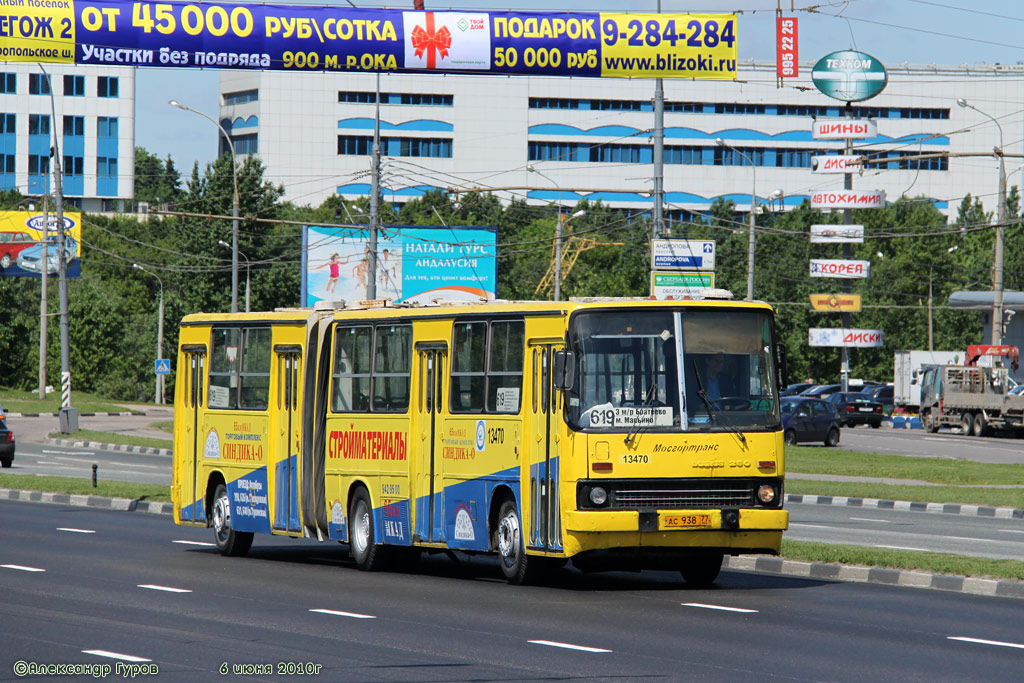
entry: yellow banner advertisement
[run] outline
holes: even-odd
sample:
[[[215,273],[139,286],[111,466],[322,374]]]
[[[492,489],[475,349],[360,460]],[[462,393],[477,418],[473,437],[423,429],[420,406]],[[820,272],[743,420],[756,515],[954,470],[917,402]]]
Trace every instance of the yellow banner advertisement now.
[[[810,299],[812,310],[826,312],[861,312],[861,296],[856,294],[811,294]]]
[[[57,214],[51,211],[47,215],[40,211],[0,211],[0,276],[41,276],[45,261],[48,275],[56,275],[59,269],[58,230]],[[79,277],[81,265],[81,214],[77,212],[64,212],[65,254],[66,273],[68,277]]]

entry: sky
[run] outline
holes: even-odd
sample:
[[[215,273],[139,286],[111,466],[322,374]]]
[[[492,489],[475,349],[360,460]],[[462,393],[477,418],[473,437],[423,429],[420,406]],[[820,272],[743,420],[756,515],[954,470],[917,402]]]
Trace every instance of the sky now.
[[[662,12],[738,13],[738,59],[767,61],[775,59],[775,9],[781,1],[785,15],[798,17],[800,62],[812,62],[833,51],[852,48],[868,53],[890,68],[899,64],[928,65],[1020,64],[1024,62],[1024,3],[1001,0],[943,0],[752,0],[687,2],[669,0],[586,2],[555,7],[549,2],[531,1],[433,3],[425,0],[426,9],[602,11],[656,12],[660,4]],[[186,178],[197,161],[201,170],[216,157],[218,129],[197,115],[169,106],[168,101],[173,99],[216,118],[219,105],[219,70],[213,69],[177,68],[139,68],[136,73],[136,144],[164,159],[169,155]],[[414,1],[392,2],[330,0],[316,4],[343,7],[412,7]],[[311,4],[278,0],[269,4]]]

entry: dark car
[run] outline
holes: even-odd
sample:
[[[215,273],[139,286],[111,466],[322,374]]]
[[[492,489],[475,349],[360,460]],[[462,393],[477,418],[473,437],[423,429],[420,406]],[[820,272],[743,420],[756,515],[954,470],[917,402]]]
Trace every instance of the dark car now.
[[[824,399],[828,398],[832,394],[842,391],[842,384],[816,384],[805,390],[799,394],[800,396]]]
[[[861,392],[839,392],[829,396],[827,400],[834,405],[839,414],[842,426],[855,426],[859,424],[867,424],[874,428],[879,428],[885,416],[882,404],[874,400],[869,394]]]
[[[799,396],[781,397],[780,404],[785,443],[790,444],[819,441],[830,447],[836,446],[840,438],[841,421],[834,405],[824,400]]]
[[[15,441],[14,434],[7,426],[1,415],[0,417],[0,464],[4,468],[10,468],[13,462],[15,449]]]
[[[871,396],[876,401],[882,404],[884,413],[891,414],[894,406],[894,387],[891,385],[876,385],[864,388],[863,392]]]
[[[780,394],[782,396],[788,396],[797,395],[815,385],[809,382],[803,382],[788,385]]]

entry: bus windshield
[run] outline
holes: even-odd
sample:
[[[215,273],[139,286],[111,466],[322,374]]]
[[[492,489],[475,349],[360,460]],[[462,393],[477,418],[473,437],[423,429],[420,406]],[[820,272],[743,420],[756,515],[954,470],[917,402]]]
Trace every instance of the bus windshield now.
[[[602,432],[629,432],[636,429],[668,432],[691,431],[778,430],[780,425],[777,385],[772,352],[773,344],[771,314],[761,311],[739,310],[649,310],[583,312],[573,316],[568,333],[568,347],[575,355],[576,368],[574,384],[567,395],[566,419],[575,430]]]

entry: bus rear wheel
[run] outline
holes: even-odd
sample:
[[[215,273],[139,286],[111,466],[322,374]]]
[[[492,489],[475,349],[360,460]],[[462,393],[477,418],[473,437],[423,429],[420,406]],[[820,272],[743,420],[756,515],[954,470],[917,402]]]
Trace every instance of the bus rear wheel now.
[[[372,510],[367,493],[364,489],[359,489],[355,494],[351,503],[349,519],[350,551],[358,569],[364,571],[378,571],[384,568],[386,563],[386,549],[377,543]]]
[[[697,556],[689,559],[680,571],[686,583],[698,586],[707,586],[713,584],[720,572],[723,559],[723,553],[713,553],[713,554]]]
[[[215,491],[212,509],[212,522],[215,533],[216,545],[223,556],[241,556],[247,553],[253,542],[253,533],[237,531],[231,527],[230,501],[224,484],[219,484]]]

